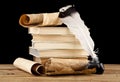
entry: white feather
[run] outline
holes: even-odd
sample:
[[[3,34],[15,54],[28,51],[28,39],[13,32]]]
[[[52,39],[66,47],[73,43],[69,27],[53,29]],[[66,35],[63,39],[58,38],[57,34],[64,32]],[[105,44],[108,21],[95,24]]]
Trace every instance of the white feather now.
[[[70,14],[70,15],[63,18],[61,18],[61,21],[65,24],[66,24],[70,31],[74,34],[81,44],[82,46],[92,57],[93,58],[97,60],[98,60],[97,56],[94,51],[94,46],[95,46],[94,42],[91,37],[90,34],[90,33],[87,26],[85,25],[83,20],[81,18],[78,12],[77,11]],[[61,8],[60,9],[59,11],[62,11],[63,13],[63,10],[68,10],[66,9],[72,6],[69,5]]]

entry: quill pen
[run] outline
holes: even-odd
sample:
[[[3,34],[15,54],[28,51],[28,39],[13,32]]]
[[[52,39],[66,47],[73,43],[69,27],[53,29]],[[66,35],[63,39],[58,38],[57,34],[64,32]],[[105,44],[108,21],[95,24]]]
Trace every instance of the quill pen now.
[[[81,44],[83,48],[84,49],[88,52],[91,57],[97,62],[99,62],[98,59],[98,58],[94,51],[94,45],[95,45],[93,40],[92,39],[90,35],[90,33],[87,27],[84,23],[84,22],[81,18],[79,14],[75,9],[73,6],[74,5],[69,5],[65,6],[59,9],[60,14],[59,17],[60,17],[62,22],[66,25],[67,25],[69,29],[75,36],[79,41]]]

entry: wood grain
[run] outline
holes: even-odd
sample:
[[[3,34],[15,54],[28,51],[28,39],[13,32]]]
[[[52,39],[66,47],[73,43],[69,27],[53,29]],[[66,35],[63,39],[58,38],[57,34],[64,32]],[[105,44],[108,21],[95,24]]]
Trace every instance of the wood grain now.
[[[61,81],[66,82],[120,82],[120,64],[107,64],[103,65],[105,66],[105,71],[104,73],[99,75],[100,74],[96,74],[82,75],[72,75],[56,76],[36,76],[28,73],[15,67],[11,64],[0,64],[0,82],[63,82]]]

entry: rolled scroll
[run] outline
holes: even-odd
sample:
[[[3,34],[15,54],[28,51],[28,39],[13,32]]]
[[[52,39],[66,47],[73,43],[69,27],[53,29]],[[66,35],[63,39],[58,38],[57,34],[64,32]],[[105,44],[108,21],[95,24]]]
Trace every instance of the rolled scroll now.
[[[94,73],[97,71],[94,69],[87,69],[87,67],[89,60],[85,59],[69,59],[55,58],[50,58],[45,64],[45,71],[46,75],[54,75],[69,74],[85,74]]]
[[[18,59],[17,57],[13,63],[14,66],[29,73],[35,75],[40,75],[45,73],[45,71],[44,66],[37,62],[32,61],[24,58],[18,57]]]
[[[52,26],[61,25],[62,23],[58,16],[59,14],[59,12],[54,12],[52,13],[43,13],[29,14],[24,14],[20,16],[19,23],[21,26],[26,27],[40,26]]]

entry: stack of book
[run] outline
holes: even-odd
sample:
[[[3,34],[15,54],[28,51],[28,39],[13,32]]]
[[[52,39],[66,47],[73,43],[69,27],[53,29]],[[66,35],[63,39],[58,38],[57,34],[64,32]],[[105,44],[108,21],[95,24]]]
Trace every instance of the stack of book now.
[[[41,59],[56,58],[79,58],[83,59],[88,57],[88,53],[83,49],[80,43],[76,37],[71,33],[67,27],[30,27],[28,32],[32,35],[32,46],[31,44],[30,48],[36,49],[38,50],[40,55],[39,55],[38,59],[37,57],[34,57],[35,62],[36,61],[39,60],[39,56]],[[44,61],[43,59],[42,61]]]
[[[28,29],[28,33],[32,35],[32,45],[28,48],[36,49],[39,53],[39,57],[34,56],[34,61],[35,61],[39,62],[41,59],[43,64],[46,60],[46,59],[53,58],[61,58],[78,59],[87,59],[89,55],[82,47],[80,42],[79,41],[75,36],[75,35],[71,33],[67,26],[60,26],[61,22],[57,18],[53,20],[58,20],[57,21],[57,22],[55,21],[53,22],[58,24],[53,25],[55,24],[51,23],[52,20],[54,19],[50,20],[51,15],[50,14],[49,20],[47,18],[48,17],[44,17],[45,15],[42,16],[42,18],[45,18],[47,19],[39,19],[43,21],[41,22],[43,23],[39,22],[42,24],[35,23],[31,24],[27,21],[30,21],[31,22],[33,16],[35,20],[35,16],[37,19],[41,17],[41,13],[40,15],[38,14],[31,14],[29,15],[25,14],[27,15],[22,15],[20,20],[20,24],[24,27],[27,27]],[[43,24],[44,21],[45,23],[45,20],[47,20],[47,23],[48,25]],[[55,15],[59,15],[56,13],[54,15],[55,18]],[[50,23],[49,25],[48,22],[49,21],[50,21]],[[39,25],[34,25],[37,24]],[[25,19],[26,17],[26,21]]]

